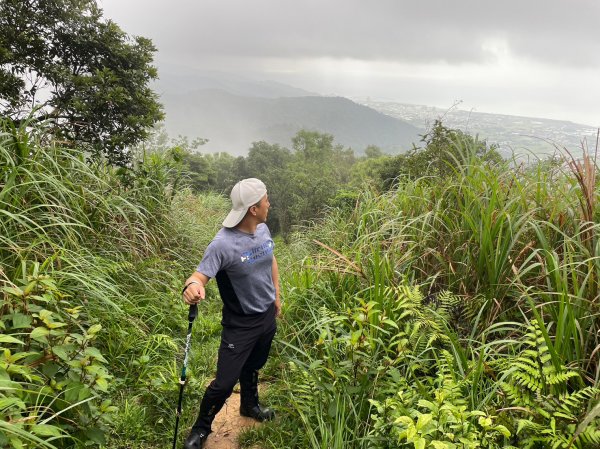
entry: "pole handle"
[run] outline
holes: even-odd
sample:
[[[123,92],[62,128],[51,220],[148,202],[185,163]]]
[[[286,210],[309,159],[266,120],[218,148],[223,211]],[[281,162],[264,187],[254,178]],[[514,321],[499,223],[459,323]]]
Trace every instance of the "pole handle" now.
[[[189,310],[188,321],[191,323],[195,320],[198,314],[198,305],[196,304],[191,304]]]

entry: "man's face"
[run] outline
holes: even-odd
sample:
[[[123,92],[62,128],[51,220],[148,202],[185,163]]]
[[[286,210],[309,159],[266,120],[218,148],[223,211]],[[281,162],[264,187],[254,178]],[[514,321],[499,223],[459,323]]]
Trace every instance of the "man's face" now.
[[[268,213],[270,207],[270,203],[268,199],[268,195],[266,193],[265,195],[258,204],[259,205],[252,206],[256,214],[256,217],[259,223],[265,223],[267,219]]]

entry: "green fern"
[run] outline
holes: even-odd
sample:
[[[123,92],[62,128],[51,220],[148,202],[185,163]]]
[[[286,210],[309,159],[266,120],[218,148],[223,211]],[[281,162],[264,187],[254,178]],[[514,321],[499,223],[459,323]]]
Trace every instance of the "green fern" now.
[[[389,293],[397,297],[394,312],[394,318],[400,327],[400,331],[395,334],[393,341],[398,344],[399,353],[406,354],[407,350],[421,360],[424,366],[429,366],[436,360],[432,356],[427,363],[426,353],[434,347],[441,348],[447,347],[450,342],[450,338],[447,334],[447,324],[450,319],[450,312],[461,300],[450,292],[441,292],[440,294],[424,297],[418,288],[403,285],[389,290]],[[415,367],[422,366],[416,363]]]
[[[394,379],[397,391],[382,401],[370,400],[375,409],[371,416],[373,423],[373,435],[386,442],[386,447],[401,448],[415,447],[430,448],[483,448],[492,449],[507,448],[506,441],[511,435],[507,428],[497,422],[497,418],[479,410],[468,410],[467,391],[471,387],[470,380],[461,378],[455,369],[453,356],[446,350],[434,349],[437,359],[437,374],[427,382],[428,390],[425,394],[412,383],[403,378]]]
[[[578,439],[583,445],[582,447],[596,448],[600,447],[600,428],[593,428],[589,426],[579,435]]]
[[[516,359],[510,361],[509,368],[505,369],[506,381],[499,383],[511,406],[525,409],[527,417],[517,420],[516,432],[523,448],[563,448],[574,447],[584,449],[596,447],[600,439],[599,420],[592,421],[577,435],[576,429],[588,407],[600,394],[600,389],[591,387],[575,388],[578,382],[569,383],[571,379],[581,380],[577,372],[568,369],[563,365],[557,367],[552,363],[550,351],[542,332],[536,320],[532,320],[524,336],[523,344],[525,348]]]

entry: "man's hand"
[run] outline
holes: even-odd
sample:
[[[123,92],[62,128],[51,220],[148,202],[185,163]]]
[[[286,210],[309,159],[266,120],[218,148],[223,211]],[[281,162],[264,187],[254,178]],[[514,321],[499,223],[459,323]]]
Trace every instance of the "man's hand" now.
[[[186,304],[190,305],[195,304],[205,299],[205,289],[204,287],[209,280],[209,278],[202,274],[198,272],[196,272],[186,280],[185,285],[187,286],[183,294],[183,298]]]
[[[279,318],[281,315],[281,302],[278,296],[275,301],[276,317],[277,318]]]
[[[204,286],[200,283],[193,282],[188,286],[183,294],[183,298],[186,304],[190,305],[195,304],[204,299],[205,299],[205,291]]]
[[[280,299],[279,274],[278,265],[275,256],[273,256],[272,269],[272,277],[275,290],[275,295],[276,299],[275,302],[276,314],[276,318],[279,318],[281,315],[281,303]]]

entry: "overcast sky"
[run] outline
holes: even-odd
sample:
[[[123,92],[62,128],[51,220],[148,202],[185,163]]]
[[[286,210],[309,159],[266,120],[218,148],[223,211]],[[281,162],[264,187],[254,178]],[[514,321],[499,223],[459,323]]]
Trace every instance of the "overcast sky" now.
[[[320,93],[394,101],[448,108],[460,100],[460,109],[567,120],[600,127],[600,0],[410,0],[97,0],[106,17],[115,21],[127,33],[151,38],[158,50],[155,59],[159,72],[177,66],[191,70],[231,72],[251,77],[275,80]]]

